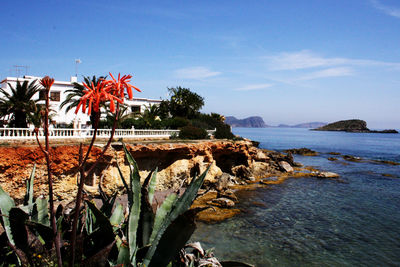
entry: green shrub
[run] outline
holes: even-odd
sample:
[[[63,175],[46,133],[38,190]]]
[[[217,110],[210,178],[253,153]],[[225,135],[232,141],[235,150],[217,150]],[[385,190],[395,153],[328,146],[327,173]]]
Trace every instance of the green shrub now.
[[[98,128],[101,129],[111,129],[112,127],[112,122],[108,121],[110,120],[103,119],[101,120],[99,120],[98,124]]]
[[[173,117],[175,118],[171,118],[164,120],[163,119],[163,123],[165,127],[165,128],[174,129],[178,129],[189,125],[190,123],[188,119],[180,117]]]
[[[180,129],[179,138],[184,139],[189,139],[193,140],[200,139],[206,139],[208,138],[208,134],[206,130],[192,126],[186,126]]]
[[[214,135],[215,138],[218,139],[233,139],[234,137],[234,136],[231,131],[231,127],[230,126],[226,124],[223,124],[216,127],[216,131]]]
[[[146,125],[145,121],[143,119],[139,118],[129,118],[122,120],[121,124],[120,122],[121,128],[126,129],[131,129],[132,127],[132,126],[137,129],[145,129]]]

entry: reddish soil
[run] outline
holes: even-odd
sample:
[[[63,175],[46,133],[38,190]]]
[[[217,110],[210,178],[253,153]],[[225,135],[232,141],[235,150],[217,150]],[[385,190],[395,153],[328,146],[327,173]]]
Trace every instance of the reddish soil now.
[[[13,147],[0,147],[0,184],[2,188],[12,196],[19,199],[24,194],[26,181],[29,177],[35,163],[37,166],[34,183],[36,192],[38,188],[44,189],[47,179],[47,171],[45,158],[43,153],[38,146],[28,146],[20,147],[17,146]],[[59,180],[61,175],[70,174],[77,172],[78,162],[79,146],[59,146],[51,147],[52,168],[55,181]],[[88,164],[93,163],[101,153],[101,149],[97,147],[93,147],[91,154],[88,160]],[[84,152],[87,151],[87,145],[84,149]]]

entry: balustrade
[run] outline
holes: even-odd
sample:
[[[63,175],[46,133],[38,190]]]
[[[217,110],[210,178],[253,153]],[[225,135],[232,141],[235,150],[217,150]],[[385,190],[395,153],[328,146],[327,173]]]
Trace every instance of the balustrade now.
[[[114,135],[116,138],[120,137],[133,138],[137,137],[141,138],[152,137],[163,137],[161,138],[170,137],[175,135],[179,135],[179,130],[172,130],[150,129],[116,129]],[[50,128],[49,131],[49,139],[76,138],[91,138],[94,133],[94,129],[82,129],[60,128]],[[35,134],[33,129],[27,128],[0,128],[0,140],[24,140],[35,139]],[[97,136],[108,138],[111,134],[111,129],[98,129]],[[44,138],[44,131],[41,127],[38,131],[38,136],[40,139]],[[215,130],[208,130],[207,132],[211,135],[215,133]]]

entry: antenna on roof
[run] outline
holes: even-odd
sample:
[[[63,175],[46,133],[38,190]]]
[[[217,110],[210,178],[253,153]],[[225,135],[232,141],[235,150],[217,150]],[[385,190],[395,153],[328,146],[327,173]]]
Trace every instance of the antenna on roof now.
[[[25,65],[15,65],[13,66],[14,68],[15,74],[17,78],[21,76],[21,73],[22,69],[25,69],[25,75],[27,75],[27,73],[29,66]]]
[[[77,78],[78,74],[78,64],[82,63],[81,59],[75,59],[75,73],[76,73],[75,75]]]

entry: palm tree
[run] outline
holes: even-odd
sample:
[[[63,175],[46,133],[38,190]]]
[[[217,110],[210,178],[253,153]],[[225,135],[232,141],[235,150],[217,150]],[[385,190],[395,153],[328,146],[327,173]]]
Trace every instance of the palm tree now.
[[[42,89],[36,84],[35,86],[36,80],[31,82],[25,81],[21,84],[21,82],[17,80],[15,89],[9,82],[8,84],[10,88],[11,93],[7,92],[4,88],[0,88],[0,92],[5,96],[0,99],[0,117],[3,117],[7,115],[11,115],[10,127],[27,128],[27,123],[30,118],[37,109],[37,103],[40,99],[34,100],[31,98]]]
[[[158,105],[148,105],[147,107],[146,105],[144,112],[138,116],[145,122],[146,128],[150,128],[157,127],[158,124],[156,122],[157,120],[160,121],[160,109]]]
[[[65,100],[61,103],[60,108],[61,110],[65,105],[66,107],[66,112],[67,112],[77,107],[80,101],[81,97],[85,94],[84,92],[86,89],[82,84],[75,82],[72,84],[74,85],[73,89],[66,90],[65,93],[68,93]],[[102,80],[106,78],[106,77],[101,76],[98,78],[94,75],[91,79],[89,76],[85,77],[83,82],[90,86],[93,83],[95,87]],[[92,109],[92,112],[90,116],[90,120],[92,125],[94,124],[96,116],[96,112]]]
[[[141,113],[141,117],[145,119],[154,120],[158,117],[159,117],[160,113],[160,109],[158,105],[149,105],[147,106],[146,106],[144,111],[142,115]]]

